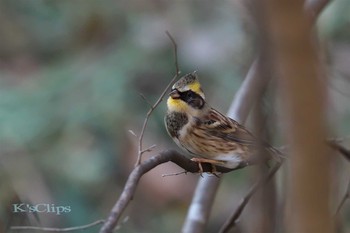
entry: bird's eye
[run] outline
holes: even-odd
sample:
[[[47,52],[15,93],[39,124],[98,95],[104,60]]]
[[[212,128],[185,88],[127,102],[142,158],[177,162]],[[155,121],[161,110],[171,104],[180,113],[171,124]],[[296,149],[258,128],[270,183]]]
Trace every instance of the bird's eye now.
[[[187,92],[183,92],[183,94],[182,99],[186,102],[191,106],[194,108],[199,109],[201,109],[205,103],[202,97],[196,93],[192,91],[185,91]]]
[[[195,98],[196,94],[194,92],[190,91],[189,90],[186,94],[186,97],[189,99]]]

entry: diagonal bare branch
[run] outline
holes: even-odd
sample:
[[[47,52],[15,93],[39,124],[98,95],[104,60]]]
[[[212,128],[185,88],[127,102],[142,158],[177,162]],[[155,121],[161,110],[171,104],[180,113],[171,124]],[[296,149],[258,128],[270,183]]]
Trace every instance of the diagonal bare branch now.
[[[105,223],[101,229],[99,233],[108,233],[112,232],[121,217],[122,214],[132,199],[135,192],[140,179],[146,173],[157,166],[164,163],[168,162],[172,162],[183,168],[186,172],[197,173],[200,169],[197,162],[194,162],[188,159],[183,155],[173,150],[167,150],[142,162],[141,164],[135,167],[129,176],[127,181],[124,187],[123,191],[118,200],[112,209]],[[205,163],[202,164],[203,172],[212,172],[212,165]],[[217,172],[226,173],[234,170],[222,167],[221,167],[216,167]],[[242,168],[247,165],[242,163],[242,166],[235,168],[235,170]],[[219,179],[214,177],[213,179]]]
[[[335,213],[335,217],[336,216],[339,214],[345,203],[350,197],[350,180],[349,183],[348,183],[346,191],[343,197],[340,202],[339,207],[338,205],[337,209]]]
[[[220,233],[228,233],[230,229],[235,227],[239,218],[245,207],[248,203],[252,196],[256,193],[258,189],[270,181],[278,170],[282,164],[282,162],[277,162],[272,168],[267,175],[267,176],[256,182],[249,190],[247,194],[243,197],[238,206],[232,214],[227,220],[222,227],[219,232]]]

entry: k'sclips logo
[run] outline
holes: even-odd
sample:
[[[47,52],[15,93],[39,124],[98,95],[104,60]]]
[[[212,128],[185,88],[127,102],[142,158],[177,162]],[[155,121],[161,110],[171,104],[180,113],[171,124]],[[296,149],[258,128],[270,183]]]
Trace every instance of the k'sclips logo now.
[[[69,206],[55,206],[55,204],[47,204],[43,203],[37,204],[32,204],[20,203],[18,204],[12,204],[12,209],[13,213],[49,213],[59,215],[66,213],[70,213],[71,211],[71,207]]]

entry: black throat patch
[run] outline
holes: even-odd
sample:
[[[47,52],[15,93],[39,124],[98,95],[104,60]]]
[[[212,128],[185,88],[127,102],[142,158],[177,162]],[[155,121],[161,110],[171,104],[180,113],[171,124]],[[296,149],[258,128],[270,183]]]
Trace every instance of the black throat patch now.
[[[167,114],[165,118],[165,122],[167,130],[171,137],[176,137],[176,139],[179,135],[179,131],[183,128],[182,127],[188,123],[188,118],[186,114],[184,113],[177,112],[173,112],[168,114]]]

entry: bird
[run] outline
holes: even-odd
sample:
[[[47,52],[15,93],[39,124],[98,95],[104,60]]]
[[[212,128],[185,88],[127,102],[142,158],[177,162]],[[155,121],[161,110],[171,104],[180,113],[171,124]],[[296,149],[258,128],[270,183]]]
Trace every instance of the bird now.
[[[212,165],[214,171],[217,166],[233,169],[248,165],[257,159],[253,157],[260,148],[260,141],[248,130],[242,125],[211,107],[206,101],[204,92],[198,79],[198,73],[195,71],[185,75],[178,80],[172,87],[167,100],[167,112],[164,119],[167,132],[179,147],[185,150],[185,156],[193,161],[197,162],[202,173],[202,163],[208,163]],[[277,149],[263,143],[267,149],[276,153]]]

